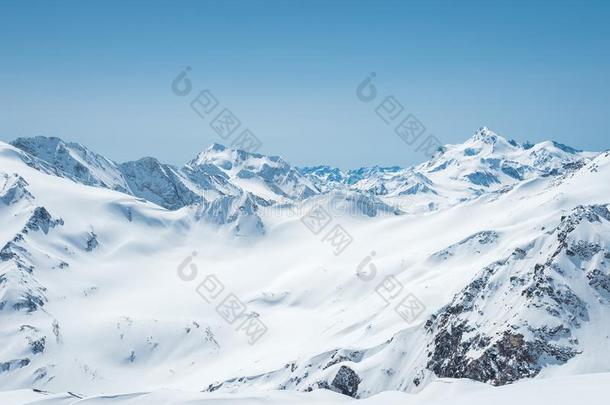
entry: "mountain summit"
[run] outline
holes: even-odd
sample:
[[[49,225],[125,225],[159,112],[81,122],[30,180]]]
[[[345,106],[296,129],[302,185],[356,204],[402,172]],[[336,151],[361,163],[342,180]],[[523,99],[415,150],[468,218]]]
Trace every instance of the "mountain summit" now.
[[[424,194],[426,203],[436,208],[449,206],[465,199],[476,198],[481,193],[513,185],[530,177],[563,174],[589,160],[594,154],[584,152],[550,141],[532,145],[509,141],[483,126],[462,144],[445,146],[443,153],[413,168],[387,167],[357,168],[344,173],[339,169],[326,166],[307,168],[296,168],[277,156],[268,156],[231,149],[216,142],[180,168],[165,164],[151,157],[119,164],[77,143],[67,143],[58,138],[50,137],[19,138],[10,143],[35,158],[31,162],[40,162],[38,167],[83,184],[113,189],[146,199],[168,209],[177,209],[201,201],[210,201],[221,196],[238,196],[249,192],[263,206],[291,202],[333,190],[356,191],[394,200],[387,202],[405,205],[405,198],[409,200],[406,204],[416,210],[426,209],[419,203],[419,195]]]

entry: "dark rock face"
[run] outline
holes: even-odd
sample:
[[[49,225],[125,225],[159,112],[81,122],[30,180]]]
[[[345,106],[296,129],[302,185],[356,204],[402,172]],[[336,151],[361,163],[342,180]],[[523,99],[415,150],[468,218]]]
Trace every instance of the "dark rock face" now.
[[[23,294],[20,300],[13,304],[13,309],[18,311],[23,310],[29,313],[33,312],[40,308],[44,306],[46,301],[46,297],[41,293],[45,290],[39,290],[35,292],[40,294],[35,294],[28,292]]]
[[[5,362],[0,362],[0,373],[9,371],[28,366],[30,363],[30,359],[26,358],[22,359],[18,359]]]
[[[497,385],[508,384],[523,378],[534,377],[547,365],[565,363],[581,352],[573,332],[590,319],[588,305],[575,291],[592,287],[601,297],[610,298],[610,275],[599,269],[590,270],[583,278],[581,264],[595,261],[605,253],[604,248],[594,241],[580,240],[573,231],[580,226],[608,226],[610,213],[605,206],[579,206],[561,220],[557,227],[524,249],[518,247],[508,258],[496,262],[482,270],[474,280],[454,297],[453,301],[432,317],[424,327],[433,339],[428,345],[428,358],[426,367],[440,377],[468,378]],[[529,264],[540,257],[541,262]],[[575,283],[581,283],[581,288],[576,288]]]
[[[596,243],[591,243],[587,241],[579,240],[571,245],[566,251],[567,256],[574,256],[579,258],[582,260],[589,260],[596,254],[601,250],[601,246]]]
[[[589,285],[596,290],[599,294],[601,296],[607,300],[610,300],[610,275],[605,273],[601,270],[595,269],[587,274],[587,278],[589,281]]]
[[[536,376],[542,368],[538,361],[544,357],[555,359],[557,363],[564,363],[578,353],[569,349],[553,345],[543,340],[526,341],[522,334],[505,331],[501,338],[489,346],[489,338],[478,335],[474,338],[469,340],[462,341],[464,329],[457,328],[451,332],[444,331],[435,340],[436,347],[440,349],[434,351],[428,365],[439,377],[466,378],[498,385],[504,385],[524,378]],[[484,352],[477,358],[468,358],[469,351],[485,346]],[[451,354],[446,352],[452,350]]]
[[[40,230],[46,235],[51,227],[52,228],[58,225],[63,225],[64,221],[61,219],[53,220],[49,212],[43,207],[37,207],[26,224],[23,232],[26,233],[31,230],[32,231],[36,231]]]
[[[99,242],[97,239],[97,235],[92,231],[88,234],[86,244],[86,251],[90,252],[97,248],[99,246]]]
[[[358,388],[359,383],[360,385],[361,379],[353,370],[346,366],[341,366],[339,370],[332,381],[331,386],[343,394],[355,398],[357,394]]]
[[[46,343],[46,337],[41,337],[40,339],[34,340],[29,341],[29,345],[33,354],[36,354],[44,352]]]

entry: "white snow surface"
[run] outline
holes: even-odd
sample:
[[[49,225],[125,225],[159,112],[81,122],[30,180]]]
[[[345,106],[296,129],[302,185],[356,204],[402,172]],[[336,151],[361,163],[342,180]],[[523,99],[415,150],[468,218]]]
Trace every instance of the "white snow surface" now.
[[[502,387],[490,387],[486,385],[469,381],[453,380],[437,380],[419,394],[409,394],[402,392],[388,391],[366,399],[357,400],[325,390],[321,390],[305,393],[286,391],[273,391],[262,393],[240,394],[199,393],[174,390],[164,390],[102,396],[78,397],[72,393],[64,393],[56,394],[23,390],[0,392],[0,403],[8,405],[24,405],[29,404],[52,405],[100,404],[159,405],[173,404],[232,405],[256,405],[260,404],[293,405],[309,404],[316,405],[356,404],[369,405],[484,405],[492,403],[498,405],[514,405],[515,403],[549,405],[572,405],[576,403],[582,403],[590,405],[605,405],[607,401],[605,389],[610,382],[610,373],[601,373],[586,375],[555,378],[537,381],[526,381]]]
[[[610,223],[603,211],[610,201],[610,153],[581,152],[553,142],[522,146],[482,128],[462,145],[448,145],[431,160],[413,168],[367,168],[344,173],[331,168],[296,169],[281,159],[213,146],[179,169],[156,162],[132,164],[128,177],[125,167],[73,143],[58,158],[48,150],[48,139],[30,144],[29,152],[0,142],[0,392],[0,404],[151,403],[255,404],[348,403],[355,400],[327,389],[345,366],[361,379],[354,394],[365,404],[515,403],[602,403],[602,389],[610,380],[610,244]],[[441,332],[454,330],[461,321],[477,327],[461,336],[464,341],[478,333],[489,339],[465,352],[466,363],[498,348],[508,330],[528,341],[543,340],[553,346],[532,362],[531,377],[497,388],[503,376],[454,379],[435,373],[429,363]],[[268,332],[254,344],[215,310],[230,292],[248,307],[245,313],[265,323]],[[424,307],[415,319],[404,321],[375,291],[386,276],[394,276],[403,287],[400,298],[412,293]],[[336,225],[341,225],[354,241],[338,256],[324,237]],[[321,205],[330,215],[330,223],[315,235],[301,217]],[[196,290],[212,274],[225,286],[219,297],[207,302]],[[374,281],[364,281],[357,272],[371,263],[376,271]],[[178,267],[195,268],[194,280],[181,280]],[[472,281],[493,273],[474,294],[468,294]],[[572,354],[562,361],[548,351],[558,347]],[[90,169],[65,174],[73,160]],[[518,350],[524,346],[513,336],[507,339]],[[441,315],[448,306],[452,311],[444,324]],[[542,279],[536,265],[545,265]]]

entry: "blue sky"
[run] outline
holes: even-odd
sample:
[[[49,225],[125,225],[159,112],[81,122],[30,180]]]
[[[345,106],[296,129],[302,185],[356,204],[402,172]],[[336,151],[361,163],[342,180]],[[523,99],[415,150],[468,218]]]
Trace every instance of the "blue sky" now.
[[[380,97],[392,95],[426,126],[427,132],[445,143],[462,142],[482,124],[511,139],[536,141],[551,139],[583,149],[600,150],[609,148],[608,121],[610,114],[610,1],[400,1],[122,1],[0,1],[0,139],[6,141],[19,136],[48,135],[82,143],[120,162],[148,155],[179,165],[213,142],[225,143],[189,106],[189,97],[179,98],[171,92],[171,81],[188,65],[194,93],[207,88],[263,142],[261,153],[278,154],[297,165],[331,164],[346,168],[367,165],[411,165],[426,158],[404,142],[375,113],[375,103],[363,103],[356,97],[355,88],[371,71],[376,73],[375,83]]]

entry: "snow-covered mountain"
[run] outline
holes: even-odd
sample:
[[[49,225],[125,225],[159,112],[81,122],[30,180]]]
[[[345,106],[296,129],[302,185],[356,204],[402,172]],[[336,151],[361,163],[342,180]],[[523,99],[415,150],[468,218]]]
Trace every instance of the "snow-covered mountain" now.
[[[109,188],[137,196],[172,210],[178,209],[204,200],[211,201],[221,196],[239,196],[247,192],[262,206],[292,202],[332,191],[354,191],[376,196],[398,208],[433,210],[450,206],[492,191],[505,190],[522,181],[535,177],[560,175],[578,169],[596,154],[584,152],[550,141],[532,145],[508,141],[483,126],[463,144],[446,146],[432,159],[418,166],[409,168],[373,166],[354,169],[343,173],[340,169],[327,166],[295,168],[277,156],[265,156],[227,148],[219,144],[213,144],[179,169],[150,157],[119,164],[76,143],[67,143],[57,138],[38,137],[17,139],[11,144],[27,153],[33,167],[88,185]]]
[[[180,168],[149,158],[119,164],[78,144],[46,137],[22,138],[0,146],[0,391],[0,403],[17,403],[5,398],[43,399],[49,403],[74,403],[84,396],[153,391],[136,403],[194,401],[194,391],[205,391],[200,399],[231,398],[237,403],[278,390],[267,399],[271,403],[336,403],[342,396],[316,391],[321,388],[375,403],[419,403],[424,400],[442,400],[455,387],[503,386],[529,387],[520,380],[535,379],[540,386],[586,374],[589,381],[602,381],[610,366],[610,253],[610,152],[587,153],[551,141],[532,145],[510,141],[483,127],[462,144],[445,146],[430,160],[412,168],[374,167],[344,171],[328,166],[297,168],[278,157],[253,154],[214,144]],[[251,319],[264,323],[265,333],[252,341]],[[230,298],[240,312],[231,318],[223,305]],[[345,243],[339,250],[338,229]],[[137,397],[115,397],[120,403]],[[20,391],[34,388],[45,392]]]
[[[214,144],[186,165],[188,169],[194,172],[210,168],[218,169],[227,176],[231,183],[255,196],[266,203],[283,202],[306,198],[318,193],[318,189],[295,168],[290,165],[278,156],[265,156],[238,150],[229,149],[219,144]]]
[[[38,136],[31,138],[16,138],[11,144],[37,159],[31,159],[32,167],[42,167],[59,176],[66,177],[80,183],[93,186],[99,186],[125,192],[129,190],[118,165],[109,159],[92,151],[80,144],[71,142],[66,142],[56,137],[49,137]],[[44,163],[40,166],[36,165],[38,159]]]
[[[463,143],[456,145],[447,145],[430,160],[412,168],[388,167],[373,167],[354,169],[344,173],[340,169],[323,166],[301,169],[302,173],[309,178],[323,191],[345,187],[378,196],[387,202],[409,212],[429,211],[444,208],[476,198],[483,194],[508,189],[518,183],[531,178],[545,176],[557,176],[576,170],[596,155],[595,153],[583,152],[555,142],[549,141],[536,144],[520,144],[497,135],[486,127],[478,128],[474,135]]]

